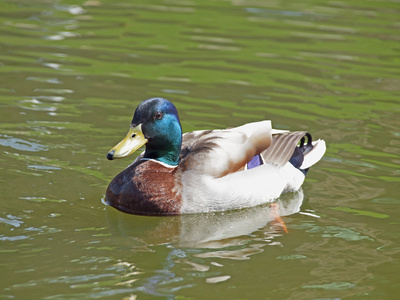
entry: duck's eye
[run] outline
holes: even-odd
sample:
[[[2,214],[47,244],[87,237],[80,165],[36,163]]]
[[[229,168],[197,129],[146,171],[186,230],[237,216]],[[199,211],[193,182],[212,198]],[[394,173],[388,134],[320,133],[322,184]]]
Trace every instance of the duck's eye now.
[[[160,111],[158,111],[155,115],[155,119],[159,119],[157,120],[162,119],[163,115],[164,114]]]

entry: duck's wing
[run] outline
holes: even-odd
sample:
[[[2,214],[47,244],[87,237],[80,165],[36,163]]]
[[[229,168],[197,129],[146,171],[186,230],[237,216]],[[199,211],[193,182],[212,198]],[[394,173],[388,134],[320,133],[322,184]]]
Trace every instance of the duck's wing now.
[[[289,161],[297,168],[303,170],[307,169],[321,159],[326,150],[326,146],[323,140],[312,141],[312,135],[305,131],[298,131],[294,132],[280,132],[272,135],[272,144],[261,153],[264,163],[273,164],[280,167],[285,165]]]
[[[180,165],[183,171],[193,171],[200,174],[209,175],[218,178],[228,174],[243,170],[248,162],[256,155],[264,151],[271,145],[272,137],[272,129],[270,121],[260,121],[262,122],[251,123],[235,128],[220,130],[196,131],[184,134],[183,137]]]
[[[300,141],[302,141],[301,146],[304,147],[310,147],[311,137],[307,132],[303,131],[298,131],[294,132],[285,132],[273,134],[272,141],[271,145],[265,150],[261,154],[265,163],[269,163],[278,166],[282,166],[286,164],[291,158],[296,148]],[[304,141],[306,136],[309,137],[308,143],[306,145]]]

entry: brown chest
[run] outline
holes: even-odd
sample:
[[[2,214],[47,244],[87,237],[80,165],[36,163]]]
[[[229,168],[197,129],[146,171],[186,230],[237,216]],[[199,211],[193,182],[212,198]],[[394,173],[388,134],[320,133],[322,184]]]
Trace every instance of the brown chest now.
[[[176,179],[177,168],[172,168],[153,161],[141,161],[129,167],[118,175],[111,183],[107,191],[107,202],[112,206],[118,209],[129,213],[140,214],[180,214],[181,200],[180,189]]]

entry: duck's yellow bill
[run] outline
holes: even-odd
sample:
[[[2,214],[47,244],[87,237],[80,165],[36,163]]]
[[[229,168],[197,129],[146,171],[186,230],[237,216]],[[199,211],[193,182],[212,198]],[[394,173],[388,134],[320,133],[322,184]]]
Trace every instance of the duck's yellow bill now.
[[[144,137],[141,127],[140,123],[137,127],[131,127],[127,134],[125,138],[108,152],[107,157],[109,160],[126,157],[133,153],[149,141]]]

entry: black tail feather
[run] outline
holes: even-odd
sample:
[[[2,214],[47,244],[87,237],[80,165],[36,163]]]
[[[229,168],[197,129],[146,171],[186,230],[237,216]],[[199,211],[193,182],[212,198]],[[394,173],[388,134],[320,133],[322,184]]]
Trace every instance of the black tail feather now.
[[[307,169],[300,169],[304,159],[304,155],[312,150],[313,148],[311,134],[307,133],[301,138],[300,143],[295,149],[289,161],[294,167],[299,169],[301,171],[306,175],[308,171],[308,167]],[[306,141],[305,137],[307,137],[307,143],[304,142]]]

